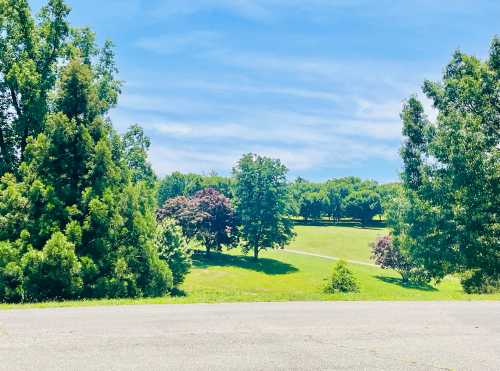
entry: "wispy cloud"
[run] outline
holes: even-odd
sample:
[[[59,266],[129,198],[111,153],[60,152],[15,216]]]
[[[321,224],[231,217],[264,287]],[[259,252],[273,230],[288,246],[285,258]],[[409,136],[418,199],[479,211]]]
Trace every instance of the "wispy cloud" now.
[[[443,0],[439,1],[427,0],[400,2],[389,0],[379,0],[375,8],[371,0],[241,0],[163,0],[157,5],[151,7],[150,15],[156,18],[166,18],[176,16],[186,16],[215,10],[228,12],[236,16],[251,20],[264,21],[274,20],[282,18],[284,14],[294,13],[314,19],[324,21],[342,15],[346,12],[356,12],[358,17],[377,18],[384,16],[391,17],[394,23],[415,22],[424,23],[415,16],[433,13],[441,13],[445,12],[460,15],[471,13],[471,8],[469,2],[464,0]],[[493,10],[498,10],[498,6],[492,0],[488,5]],[[472,9],[479,13],[481,9]]]
[[[148,51],[163,55],[167,55],[181,53],[193,53],[193,51],[199,52],[205,49],[213,48],[217,43],[220,38],[220,35],[214,32],[208,31],[192,31],[187,33],[177,34],[168,34],[145,37],[141,38],[135,42],[136,46]]]

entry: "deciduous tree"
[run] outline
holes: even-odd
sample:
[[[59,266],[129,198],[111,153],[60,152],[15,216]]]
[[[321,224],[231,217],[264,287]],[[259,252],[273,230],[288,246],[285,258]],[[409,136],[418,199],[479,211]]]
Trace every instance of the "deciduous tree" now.
[[[243,247],[244,252],[253,251],[254,258],[257,259],[260,251],[269,248],[284,247],[294,236],[292,221],[290,219],[292,208],[286,178],[287,169],[280,161],[251,154],[247,154],[242,157],[233,171],[235,179],[235,188],[236,208],[241,225],[241,234],[244,240]]]
[[[500,99],[500,40],[497,36],[492,42],[489,58],[483,62],[476,58],[457,51],[446,68],[441,82],[425,82],[424,91],[439,112],[436,121],[432,123],[426,116],[422,104],[413,96],[406,102],[402,115],[405,140],[401,153],[404,162],[403,183],[407,204],[401,215],[394,241],[411,253],[414,260],[426,268],[437,280],[452,272],[469,272],[476,285],[483,281],[500,281],[500,234],[498,214],[500,207]],[[485,279],[473,279],[481,276]]]

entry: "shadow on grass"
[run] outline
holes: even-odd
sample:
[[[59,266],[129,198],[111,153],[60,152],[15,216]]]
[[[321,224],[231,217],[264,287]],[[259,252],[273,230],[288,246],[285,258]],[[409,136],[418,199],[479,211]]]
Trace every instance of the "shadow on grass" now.
[[[195,252],[193,255],[193,266],[199,268],[207,268],[213,266],[217,266],[221,267],[230,266],[261,272],[270,275],[282,275],[297,272],[298,270],[295,266],[274,259],[264,258],[260,258],[256,261],[252,257],[242,256],[236,256],[219,253],[213,253],[208,258],[204,252]]]
[[[325,227],[332,226],[347,227],[359,229],[368,229],[377,230],[381,229],[386,228],[386,223],[383,221],[379,221],[373,220],[363,226],[360,222],[353,220],[342,220],[338,222],[323,219],[319,220],[307,220],[309,221],[295,219],[294,222],[295,225],[306,226],[320,226]]]
[[[174,287],[171,292],[171,296],[174,297],[184,297],[188,296],[187,292],[184,290],[177,287]]]
[[[438,290],[434,287],[428,284],[423,283],[423,284],[404,283],[402,279],[403,278],[401,278],[382,276],[378,275],[374,277],[384,282],[400,286],[400,287],[419,290],[424,291],[436,291]]]

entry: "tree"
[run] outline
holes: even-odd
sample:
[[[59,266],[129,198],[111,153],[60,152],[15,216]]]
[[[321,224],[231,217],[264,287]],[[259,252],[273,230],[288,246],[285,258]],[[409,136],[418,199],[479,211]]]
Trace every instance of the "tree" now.
[[[93,32],[70,29],[66,22],[68,10],[62,1],[50,0],[35,23],[26,1],[4,1],[0,9],[0,72],[2,98],[8,90],[7,112],[0,116],[8,119],[0,124],[3,132],[14,132],[13,152],[16,157],[8,159],[8,171],[0,179],[0,253],[5,256],[0,258],[0,301],[41,300],[84,297],[130,297],[163,295],[172,288],[172,273],[160,256],[155,243],[155,195],[146,177],[139,176],[144,169],[146,140],[138,128],[123,138],[114,131],[107,114],[116,103],[120,88],[111,43],[106,42],[101,50],[95,45]],[[9,151],[1,148],[4,163]]]
[[[387,184],[382,184],[378,186],[378,192],[380,196],[381,200],[382,208],[385,213],[391,206],[394,200],[398,198],[402,191],[401,183],[385,183]]]
[[[159,185],[157,199],[158,197],[158,204],[161,208],[165,203],[166,201],[172,198],[185,195],[186,184],[185,179],[183,174],[179,172],[174,172],[171,174],[166,176],[161,180]]]
[[[241,234],[244,240],[243,249],[245,253],[252,250],[256,260],[260,251],[269,248],[284,247],[294,236],[292,221],[290,219],[292,209],[286,179],[287,168],[279,162],[281,161],[251,154],[247,154],[242,157],[233,171],[235,179],[235,190],[234,190],[237,214],[242,225]]]
[[[86,28],[80,29],[71,28],[67,20],[70,9],[63,0],[50,0],[41,9],[37,16],[33,17],[27,0],[1,0],[0,7],[0,177],[6,172],[17,174],[20,164],[24,159],[25,151],[30,137],[34,138],[43,131],[46,117],[51,111],[50,106],[54,103],[51,95],[61,79],[61,66],[67,65],[70,61],[78,59],[88,66],[93,65],[95,91],[93,96],[89,95],[68,97],[62,103],[66,109],[71,109],[70,105],[77,102],[85,105],[84,99],[92,97],[99,105],[92,105],[96,112],[102,114],[116,104],[121,84],[115,77],[116,71],[111,42],[107,41],[102,49],[95,47],[95,34]],[[84,83],[84,79],[70,80],[66,79],[64,90],[84,91],[68,85],[78,82]],[[78,109],[83,107],[72,107]]]
[[[323,188],[323,191],[327,200],[327,213],[330,217],[338,222],[344,216],[345,212],[345,200],[348,195],[350,191],[349,185],[342,179],[333,179],[326,182]]]
[[[230,248],[235,246],[238,242],[238,234],[236,218],[234,210],[230,200],[214,189],[209,188],[197,192],[195,195],[189,198],[184,196],[176,197],[167,201],[162,209],[158,210],[158,219],[170,218],[174,219],[183,230],[185,235],[190,239],[195,239],[205,246],[207,255],[212,251],[221,251],[223,246]]]
[[[386,236],[379,238],[372,244],[372,258],[378,266],[384,269],[395,269],[402,277],[402,281],[406,284],[411,281],[417,284],[428,282],[429,278],[427,272],[415,266],[411,261],[409,256],[399,249],[397,245],[394,245],[391,236]]]
[[[66,19],[70,9],[60,0],[50,0],[47,5],[42,8],[36,20],[31,16],[28,0],[3,0],[0,4],[0,154],[0,176],[7,172],[16,172],[19,164],[24,158],[24,153],[30,136],[35,136],[42,132],[44,119],[49,110],[49,94],[54,87],[57,79],[57,64],[67,59],[66,50],[70,30]]]
[[[132,181],[136,182],[143,181],[150,187],[154,187],[156,184],[156,177],[150,164],[147,159],[148,155],[147,153],[151,143],[149,138],[145,135],[143,129],[138,125],[136,124],[131,126],[123,136],[123,141],[125,156],[129,170],[131,171]]]
[[[238,242],[238,234],[236,216],[230,200],[216,190],[211,188],[207,188],[196,193],[193,198],[194,198],[198,208],[205,217],[201,220],[197,233],[198,239],[206,246],[207,256],[212,250],[221,251],[223,245],[229,248],[236,246]]]
[[[162,208],[157,210],[157,220],[160,222],[167,218],[173,219],[182,229],[184,235],[188,240],[188,241],[196,238],[201,225],[204,219],[208,218],[208,215],[198,207],[197,200],[186,196],[179,196],[167,200]]]
[[[229,177],[220,176],[215,174],[212,174],[207,176],[203,177],[203,185],[204,189],[211,188],[216,190],[220,193],[226,197],[230,199],[233,197],[232,190],[232,179]]]
[[[173,172],[173,173],[164,177],[160,183],[158,193],[158,203],[161,207],[168,199],[180,196],[192,196],[197,192],[205,188],[205,180],[201,175],[189,173],[190,174],[183,174],[179,172]]]
[[[303,194],[300,201],[300,209],[299,213],[306,221],[310,219],[320,219],[323,211],[326,207],[327,201],[321,192],[308,192]]]
[[[375,215],[382,213],[381,200],[379,194],[374,191],[366,190],[362,190],[351,193],[345,200],[345,207],[347,215],[357,219],[361,220],[362,225],[366,225]]]
[[[435,122],[431,123],[426,116],[422,105],[415,96],[406,101],[402,114],[404,142],[401,152],[404,163],[402,178],[407,207],[402,211],[394,241],[411,254],[413,260],[427,269],[434,278],[439,279],[448,274],[458,272],[469,273],[476,286],[486,281],[500,281],[500,233],[498,215],[500,208],[500,104],[498,97],[500,89],[500,39],[496,36],[492,42],[489,58],[483,62],[458,50],[446,68],[441,83],[425,81],[423,91],[432,101],[439,114]]]

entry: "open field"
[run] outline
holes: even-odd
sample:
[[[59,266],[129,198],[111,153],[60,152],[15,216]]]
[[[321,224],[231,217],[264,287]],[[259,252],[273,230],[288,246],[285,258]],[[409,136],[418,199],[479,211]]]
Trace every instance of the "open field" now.
[[[297,236],[288,248],[296,250],[318,254],[338,257],[344,259],[348,259],[371,262],[370,257],[371,254],[369,246],[376,238],[387,234],[389,232],[382,223],[374,223],[368,227],[362,228],[357,224],[346,222],[333,226],[328,223],[316,223],[316,225],[296,225],[295,229]]]
[[[357,300],[500,300],[500,294],[488,295],[470,295],[463,293],[458,279],[451,277],[436,286],[406,287],[402,285],[399,275],[393,271],[357,264],[349,264],[360,283],[360,292],[348,294],[323,294],[322,288],[334,265],[334,261],[312,256],[293,254],[285,250],[262,252],[258,263],[250,257],[242,256],[237,249],[228,254],[217,254],[208,259],[201,253],[196,253],[193,258],[194,266],[182,287],[183,296],[146,299],[99,300],[68,302],[57,302],[17,305],[0,304],[1,309],[39,307],[102,305],[129,304],[192,303],[210,303],[256,301]],[[290,245],[290,249],[342,258],[369,262],[370,250],[368,243],[385,232],[383,228],[362,228],[343,226],[296,226],[297,239]]]

